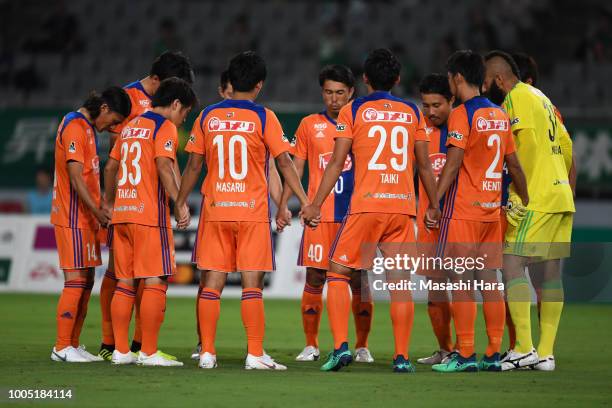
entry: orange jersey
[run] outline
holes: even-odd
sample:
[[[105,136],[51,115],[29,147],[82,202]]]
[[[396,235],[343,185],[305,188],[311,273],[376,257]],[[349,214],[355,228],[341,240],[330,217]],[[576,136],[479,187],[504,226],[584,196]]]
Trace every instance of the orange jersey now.
[[[351,157],[354,168],[354,188],[349,209],[349,214],[369,212],[408,214],[414,216],[416,211],[412,158],[414,154],[414,144],[416,140],[428,141],[421,112],[415,104],[396,97],[387,92],[377,91],[367,96],[358,98],[342,108],[338,119],[336,138],[347,138],[352,139]]]
[[[68,161],[76,161],[83,165],[82,175],[88,190],[95,203],[99,205],[101,196],[100,189],[98,145],[95,129],[81,112],[70,112],[63,119],[58,129],[55,144],[55,171],[51,218],[51,223],[58,226],[96,230],[100,227],[96,218],[78,196],[76,190],[71,186],[67,165]]]
[[[177,128],[173,123],[155,112],[148,111],[132,120],[123,130],[109,156],[120,163],[114,206],[112,224],[130,223],[171,228],[168,197],[158,175],[155,159],[159,157],[166,157],[176,161],[176,151],[178,143]]]
[[[292,152],[297,157],[308,161],[308,197],[312,201],[318,189],[323,177],[324,171],[331,157],[334,147],[337,122],[324,112],[310,115],[303,118],[296,132],[296,145]],[[341,222],[347,211],[353,189],[353,180],[354,176],[352,159],[349,154],[345,161],[344,169],[335,186],[321,208],[321,222]]]
[[[151,100],[152,96],[146,92],[140,81],[135,81],[123,87],[130,99],[131,103],[131,110],[129,116],[121,123],[111,128],[111,133],[120,134],[123,129],[131,120],[145,112],[150,108]]]
[[[189,141],[184,149],[188,152],[204,155],[207,167],[207,174],[202,186],[204,220],[209,221],[245,221],[270,222],[269,206],[268,167],[270,153],[275,157],[290,150],[290,145],[275,114],[270,110],[247,100],[225,100],[204,109],[195,121]]]
[[[437,127],[429,123],[429,122],[426,118],[425,121],[426,125],[425,130],[429,137],[429,145],[428,147],[429,157],[434,175],[437,180],[442,171],[443,168],[446,161],[446,154],[447,150],[446,143],[448,131],[447,126]],[[429,204],[429,200],[422,182],[419,178],[419,194],[417,220],[420,224],[421,223]]]
[[[477,96],[462,104],[451,112],[448,122],[448,129],[447,146],[455,146],[464,150],[464,158],[456,179],[451,185],[445,196],[442,218],[448,218],[490,222],[499,220],[502,194],[502,174],[505,156],[514,152],[515,147],[507,114],[498,106],[481,96]]]

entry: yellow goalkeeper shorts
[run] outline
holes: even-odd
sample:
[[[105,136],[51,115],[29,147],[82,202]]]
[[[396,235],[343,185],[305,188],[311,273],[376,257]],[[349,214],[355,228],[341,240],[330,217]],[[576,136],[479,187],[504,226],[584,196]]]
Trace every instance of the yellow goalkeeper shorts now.
[[[528,257],[538,258],[542,260],[557,259],[565,258],[570,256],[570,249],[573,219],[573,213],[569,212],[557,213],[546,213],[529,210],[526,216],[518,226],[508,225],[505,235],[504,253]]]

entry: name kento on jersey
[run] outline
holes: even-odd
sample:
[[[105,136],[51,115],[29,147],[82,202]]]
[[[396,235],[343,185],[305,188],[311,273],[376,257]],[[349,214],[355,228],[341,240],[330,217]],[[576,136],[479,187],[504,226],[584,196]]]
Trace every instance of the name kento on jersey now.
[[[502,182],[500,181],[499,181],[482,180],[482,191],[501,191],[502,186]]]

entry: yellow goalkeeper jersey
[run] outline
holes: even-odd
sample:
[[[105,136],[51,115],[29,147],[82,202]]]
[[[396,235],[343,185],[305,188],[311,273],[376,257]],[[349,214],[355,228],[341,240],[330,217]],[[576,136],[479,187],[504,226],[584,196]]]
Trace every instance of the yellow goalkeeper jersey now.
[[[529,210],[548,213],[575,212],[573,196],[568,177],[568,169],[564,160],[562,146],[571,148],[571,141],[565,127],[555,112],[555,108],[547,97],[538,89],[522,82],[518,82],[515,86],[506,96],[503,106],[510,118],[512,131],[514,136],[517,154],[526,176],[530,201],[528,206]],[[510,188],[510,196],[516,194],[511,183]]]

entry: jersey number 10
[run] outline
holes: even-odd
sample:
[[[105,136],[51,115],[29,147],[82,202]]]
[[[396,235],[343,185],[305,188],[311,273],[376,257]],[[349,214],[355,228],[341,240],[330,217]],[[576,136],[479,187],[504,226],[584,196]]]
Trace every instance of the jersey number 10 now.
[[[243,135],[234,135],[229,138],[228,149],[229,172],[231,177],[236,180],[243,180],[246,176],[248,171],[247,152],[247,142]],[[218,175],[219,179],[224,179],[225,175],[224,145],[223,142],[224,136],[220,134],[213,138],[213,145],[217,145],[218,159]],[[240,153],[239,157],[240,163],[240,171],[237,170],[236,161],[236,149],[240,149]]]

